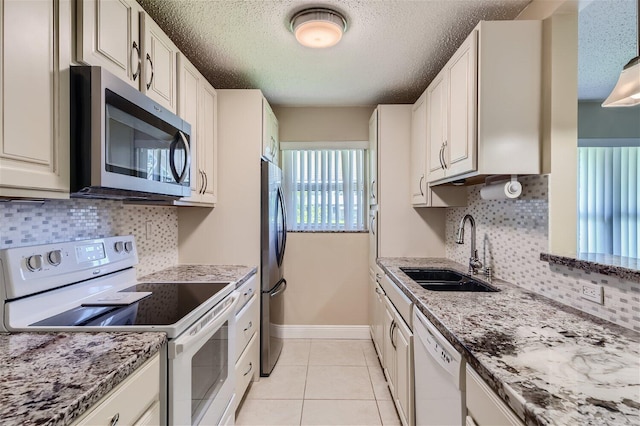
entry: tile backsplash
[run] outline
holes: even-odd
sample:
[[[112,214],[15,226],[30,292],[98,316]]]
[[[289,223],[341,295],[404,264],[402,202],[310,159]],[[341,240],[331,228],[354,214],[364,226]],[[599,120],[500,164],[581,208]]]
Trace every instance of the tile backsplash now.
[[[141,206],[124,204],[120,201],[71,199],[69,200],[48,200],[43,203],[0,202],[0,249],[41,244],[120,235],[134,235],[138,249],[139,261],[136,272],[140,276],[160,270],[178,263],[178,216],[176,207]]]
[[[528,176],[519,178],[524,188],[520,198],[513,200],[481,200],[480,195],[481,184],[468,188],[468,207],[446,209],[446,257],[464,265],[468,264],[470,252],[470,224],[466,225],[465,242],[462,246],[455,243],[455,233],[464,214],[471,214],[476,222],[478,258],[493,268],[494,276],[583,311],[640,332],[640,284],[602,275],[550,264],[540,260],[540,253],[548,251],[548,176]],[[604,287],[605,303],[600,305],[582,298],[579,293],[583,282],[599,284]]]

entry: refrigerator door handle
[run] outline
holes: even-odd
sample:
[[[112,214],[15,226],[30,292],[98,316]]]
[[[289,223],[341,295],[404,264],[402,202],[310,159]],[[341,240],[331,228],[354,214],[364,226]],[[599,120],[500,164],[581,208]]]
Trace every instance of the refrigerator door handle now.
[[[280,294],[286,290],[287,285],[287,281],[283,278],[277,284],[272,292],[269,293],[270,297],[274,297]]]
[[[281,187],[278,187],[277,194],[277,205],[281,215],[281,223],[280,223],[282,231],[282,239],[278,238],[279,244],[276,248],[277,252],[277,260],[278,266],[281,266],[283,261],[286,245],[287,232],[286,227],[287,226],[286,213],[284,202],[284,198]]]

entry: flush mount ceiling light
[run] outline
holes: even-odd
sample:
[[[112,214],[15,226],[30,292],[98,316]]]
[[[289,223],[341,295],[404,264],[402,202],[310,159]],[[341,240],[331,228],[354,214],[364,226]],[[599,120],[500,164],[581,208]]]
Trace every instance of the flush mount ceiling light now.
[[[603,102],[602,107],[623,107],[632,106],[640,104],[640,0],[638,0],[637,17],[638,55],[632,59],[625,65],[615,86],[608,98]]]
[[[299,43],[305,46],[313,48],[325,48],[333,46],[339,42],[347,28],[347,22],[343,15],[333,10],[325,8],[312,8],[300,11],[293,16],[290,21],[290,28]]]

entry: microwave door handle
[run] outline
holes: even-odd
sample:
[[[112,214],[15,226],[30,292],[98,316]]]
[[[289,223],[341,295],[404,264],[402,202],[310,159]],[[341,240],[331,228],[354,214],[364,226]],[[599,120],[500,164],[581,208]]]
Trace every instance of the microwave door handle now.
[[[189,170],[191,159],[189,145],[183,132],[178,129],[178,134],[170,146],[170,166],[172,174],[177,183],[183,183]],[[175,151],[177,146],[180,141],[184,146],[185,151],[185,155],[184,166],[181,174],[177,173],[175,162]]]

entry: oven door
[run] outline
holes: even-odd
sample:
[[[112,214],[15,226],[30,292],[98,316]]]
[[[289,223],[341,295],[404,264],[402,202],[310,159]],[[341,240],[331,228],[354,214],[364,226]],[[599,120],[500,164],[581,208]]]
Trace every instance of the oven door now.
[[[233,292],[177,338],[169,342],[168,349],[169,375],[168,379],[169,397],[168,409],[170,425],[218,425],[234,396],[235,384],[234,370],[235,360],[235,309],[239,296],[238,292]]]

